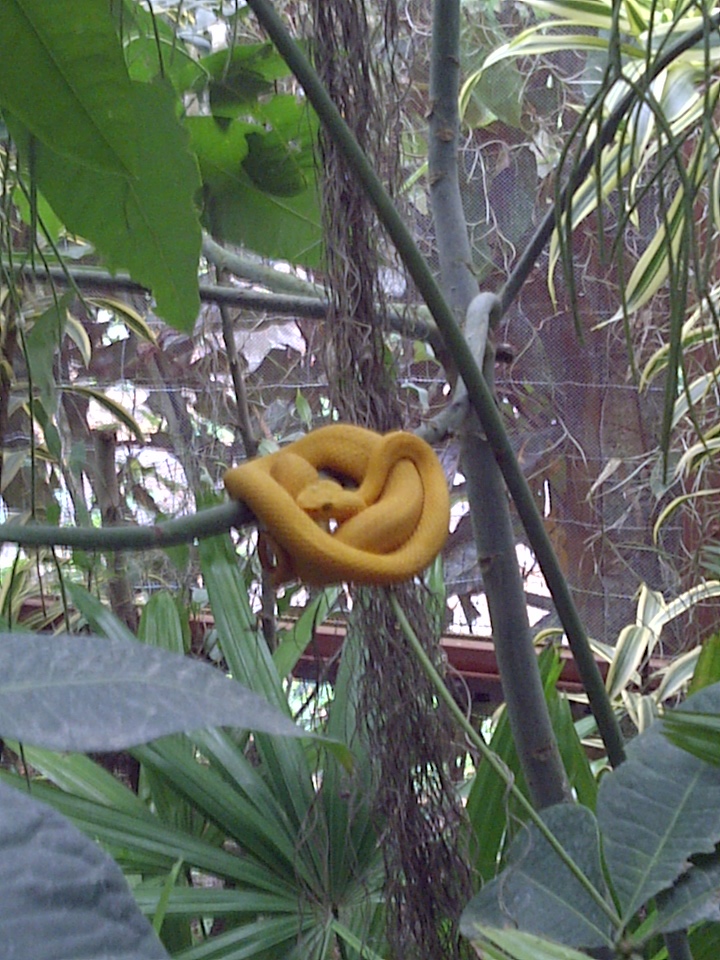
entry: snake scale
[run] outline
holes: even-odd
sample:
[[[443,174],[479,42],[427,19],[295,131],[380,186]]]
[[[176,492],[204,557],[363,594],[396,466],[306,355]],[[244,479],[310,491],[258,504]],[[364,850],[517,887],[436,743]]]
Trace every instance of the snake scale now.
[[[442,549],[448,534],[450,503],[444,471],[431,447],[416,435],[398,430],[384,435],[350,424],[333,424],[315,430],[273,454],[257,458],[227,470],[223,480],[230,498],[245,502],[260,521],[272,543],[274,556],[272,571],[275,585],[296,579],[319,586],[346,581],[369,585],[386,585],[406,580],[421,572]]]

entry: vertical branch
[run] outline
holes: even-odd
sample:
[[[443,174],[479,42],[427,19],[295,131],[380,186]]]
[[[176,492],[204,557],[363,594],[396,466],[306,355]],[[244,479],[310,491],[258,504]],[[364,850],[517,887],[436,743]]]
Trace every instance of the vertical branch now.
[[[497,462],[474,413],[468,412],[462,433],[462,467],[467,479],[471,518],[490,614],[494,644],[511,728],[533,802],[539,809],[569,798],[565,774],[550,720],[532,640],[522,581],[520,576],[506,490]],[[485,345],[491,310],[497,312],[498,302],[487,294],[477,298],[478,288],[472,272],[471,254],[458,180],[459,0],[435,0],[433,18],[429,167],[431,197],[444,292],[456,315],[464,315],[469,306],[468,320],[472,322],[473,339],[478,339],[479,363],[485,354],[484,374],[491,389],[495,353]],[[474,328],[479,326],[483,332],[479,336]]]
[[[223,336],[229,368],[235,395],[237,414],[236,428],[241,437],[247,458],[256,457],[258,450],[258,440],[252,426],[245,379],[235,339],[230,309],[225,305],[220,305],[220,310]],[[261,623],[263,634],[269,649],[274,650],[277,644],[275,593],[270,574],[263,569],[262,574],[262,600]],[[218,270],[219,279],[225,279],[226,270]]]
[[[435,0],[433,10],[433,26],[430,77],[429,143],[428,150],[430,192],[443,292],[459,322],[463,321],[469,303],[478,292],[478,285],[472,270],[472,255],[459,186],[458,171],[459,124],[458,99],[460,70],[459,53],[459,3],[454,0]]]

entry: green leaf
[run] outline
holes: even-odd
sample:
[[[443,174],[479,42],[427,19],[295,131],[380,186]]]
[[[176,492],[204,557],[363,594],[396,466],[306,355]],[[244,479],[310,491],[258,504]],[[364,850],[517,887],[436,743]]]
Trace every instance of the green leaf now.
[[[26,763],[48,780],[65,791],[79,797],[137,816],[153,819],[151,812],[135,793],[97,763],[82,754],[60,754],[56,752],[23,744],[22,754]],[[6,741],[15,752],[20,752],[20,746],[12,741]]]
[[[105,605],[94,595],[78,583],[68,582],[66,586],[66,590],[73,604],[81,613],[91,630],[107,638],[132,643],[136,642],[135,636],[125,623],[116,616],[109,607]]]
[[[657,722],[629,743],[626,762],[601,780],[598,798],[597,813],[603,839],[603,851],[613,888],[622,910],[623,924],[627,924],[639,909],[652,897],[672,886],[688,870],[690,858],[695,854],[712,852],[720,837],[720,808],[717,803],[720,780],[720,771],[669,743],[664,735],[665,725]],[[720,686],[716,685],[691,696],[685,703],[685,709],[694,712],[720,712]]]
[[[72,298],[72,294],[65,294],[58,302],[54,302],[42,315],[35,320],[32,327],[25,338],[26,357],[33,386],[38,392],[40,400],[46,412],[51,417],[54,413],[57,405],[54,366],[66,325],[66,313],[68,304]]]
[[[656,901],[657,917],[654,929],[663,933],[687,928],[701,921],[716,919],[718,914],[717,898],[720,887],[720,857],[717,852],[708,857],[699,857],[693,862],[691,870],[680,878],[669,892],[659,895]]]
[[[590,948],[613,945],[613,929],[608,917],[534,825],[525,825],[513,841],[508,854],[507,865],[497,878],[484,886],[465,908],[461,918],[461,932],[472,940],[477,926],[501,928],[511,927],[540,936],[547,936],[560,943]],[[562,804],[542,810],[542,819],[564,847],[565,851],[603,897],[607,896],[600,858],[599,835],[595,818],[589,810],[578,805]]]
[[[691,713],[678,709],[667,713],[663,719],[664,733],[672,743],[708,763],[720,766],[720,715],[714,714]]]
[[[31,208],[31,203],[25,190],[19,184],[13,192],[13,201],[24,223],[31,227],[37,226],[39,235],[47,234],[53,241],[57,240],[63,228],[62,222],[57,216],[40,192],[33,198],[35,205]],[[37,225],[35,221],[37,217]]]
[[[270,957],[286,957],[299,956],[293,948],[297,947],[299,941],[304,947],[305,941],[302,936],[316,927],[317,920],[309,910],[304,913],[291,917],[278,918],[274,916],[262,917],[251,923],[235,927],[213,938],[210,951],[207,943],[202,943],[182,953],[182,960],[225,960],[225,958]],[[299,954],[307,957],[307,952]]]
[[[184,797],[194,808],[220,827],[222,831],[242,844],[244,853],[278,876],[286,883],[291,883],[297,870],[304,884],[312,883],[311,877],[303,875],[304,863],[297,855],[296,839],[290,831],[283,811],[266,788],[262,804],[254,805],[234,782],[225,783],[221,772],[198,762],[192,753],[185,749],[185,742],[173,737],[134,749],[133,754],[143,765],[162,775],[178,797]],[[253,775],[250,765],[245,759],[243,772],[246,782]],[[237,756],[236,766],[244,762]]]
[[[232,48],[215,53],[201,59],[198,65],[203,74],[201,83],[195,81],[194,88],[199,91],[207,79],[211,111],[215,117],[234,118],[243,112],[253,109],[262,94],[273,94],[275,81],[288,75],[289,71],[286,63],[271,43],[251,44],[235,43]]]
[[[187,652],[185,648],[185,632],[181,623],[180,616],[177,603],[169,591],[161,591],[150,596],[143,609],[138,631],[138,639],[142,642],[178,654],[183,654]],[[184,610],[186,622],[188,613]]]
[[[6,0],[2,5],[0,24],[0,104],[46,146],[76,164],[82,164],[115,176],[132,177],[140,171],[138,144],[148,132],[138,124],[130,96],[130,84],[121,49],[108,6],[93,0]]]
[[[217,537],[202,541],[199,547],[201,566],[213,613],[220,644],[232,676],[260,694],[279,709],[289,712],[281,680],[258,628],[256,618],[249,604],[247,589],[239,569],[238,559],[233,550],[229,537]]]
[[[126,411],[122,405],[100,390],[77,384],[65,384],[62,389],[67,393],[72,393],[94,401],[104,408],[118,421],[126,427],[139,443],[145,443],[144,436],[136,420]]]
[[[0,914],[0,937],[15,960],[56,960],[60,957],[87,960],[113,956],[113,960],[162,960],[168,956],[137,907],[120,869],[100,848],[95,841],[82,835],[70,822],[46,805],[27,795],[0,783],[0,883],[4,894]]]
[[[589,960],[588,955],[572,948],[517,930],[503,930],[479,925],[475,928],[472,938],[473,943],[482,951],[481,956],[490,960]]]
[[[699,655],[693,676],[689,692],[694,693],[707,686],[720,681],[720,632],[716,632],[704,640]]]
[[[334,607],[341,592],[341,587],[331,587],[323,590],[306,606],[295,624],[288,630],[284,630],[279,633],[279,643],[273,654],[273,660],[280,676],[285,677],[290,675],[302,655],[311,645],[315,629],[324,622]]]
[[[499,859],[512,836],[512,827],[509,821],[519,815],[514,807],[509,815],[506,785],[487,762],[481,762],[478,767],[468,796],[467,811],[473,832],[473,849],[477,852],[473,867],[484,881],[490,881],[497,873]],[[570,715],[568,702],[559,696],[555,687],[561,668],[556,651],[549,646],[539,656],[539,666],[553,726],[571,787],[589,808],[595,807],[596,785]],[[509,724],[507,711],[503,708],[496,723],[489,746],[512,773],[519,788],[527,797],[527,788],[521,769]]]
[[[128,102],[132,106],[135,126],[144,133],[140,141],[140,168],[136,178],[127,179],[91,169],[64,158],[47,144],[36,144],[33,149],[32,170],[40,190],[70,231],[91,240],[111,270],[126,268],[137,282],[151,289],[157,302],[157,311],[172,325],[184,331],[191,331],[200,310],[197,273],[201,236],[194,198],[200,185],[196,163],[187,148],[186,136],[175,115],[176,102],[171,87],[160,81],[154,85],[131,83]],[[31,153],[29,136],[15,121],[9,123],[26,165]]]
[[[133,642],[72,635],[58,636],[1,634],[0,639],[0,735],[47,748],[83,752],[119,750],[172,733],[219,725],[229,725],[290,737],[310,736],[262,699],[205,664]]]
[[[205,872],[273,893],[277,893],[277,880],[255,864],[179,829],[165,825],[156,817],[137,816],[67,794],[40,782],[33,782],[33,795],[70,818],[84,833],[118,852],[116,858],[128,865],[133,872],[167,873],[179,858]],[[0,779],[25,795],[28,785],[24,778],[0,770]]]
[[[226,127],[219,126],[212,117],[190,117],[187,122],[193,148],[197,155],[203,179],[205,204],[203,219],[212,234],[226,241],[244,245],[262,255],[310,266],[320,263],[322,237],[313,152],[315,128],[306,111],[276,97],[266,111],[267,117],[264,124],[233,121]],[[265,124],[273,128],[266,132]]]
[[[193,919],[200,915],[213,917],[263,913],[288,913],[296,916],[297,908],[296,892],[292,891],[285,895],[266,893],[255,890],[224,889],[219,887],[176,887],[171,892],[167,902],[166,916],[180,916]],[[153,915],[160,900],[161,890],[156,884],[144,883],[133,887],[133,893],[136,901],[142,912],[147,915]]]

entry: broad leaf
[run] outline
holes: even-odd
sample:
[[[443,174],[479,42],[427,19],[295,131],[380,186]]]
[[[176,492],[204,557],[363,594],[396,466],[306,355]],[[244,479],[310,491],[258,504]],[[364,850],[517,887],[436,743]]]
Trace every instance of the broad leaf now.
[[[663,725],[657,722],[629,744],[626,762],[602,779],[599,790],[597,812],[603,838],[604,857],[617,898],[621,906],[624,925],[652,897],[669,888],[688,870],[692,855],[712,853],[720,838],[720,807],[717,802],[720,786],[720,771],[669,743],[663,733]],[[696,712],[720,712],[720,685],[713,685],[687,699],[684,705],[685,710]]]
[[[309,265],[318,264],[321,250],[321,231],[313,148],[316,124],[309,113],[291,98],[276,97],[266,106],[261,122],[252,123],[236,120],[222,127],[211,117],[194,117],[187,121],[192,143],[200,165],[204,189],[204,220],[212,234],[227,241],[242,244],[263,255]]]
[[[720,766],[720,715],[712,714],[688,712],[683,710],[675,710],[665,715],[663,722],[663,731],[672,743],[708,763]]]
[[[120,750],[172,733],[212,726],[230,725],[278,735],[300,737],[309,735],[255,694],[233,682],[208,665],[136,643],[85,636],[59,636],[0,634],[0,735],[52,749],[83,752]]]
[[[608,915],[574,875],[534,825],[526,825],[511,844],[506,867],[497,878],[489,883],[470,901],[461,918],[461,933],[473,940],[477,926],[498,928],[515,927],[527,933],[550,937],[557,942],[572,946],[594,947],[611,945],[613,930]],[[563,804],[546,809],[540,816],[562,845],[566,852],[602,897],[606,896],[602,871],[597,824],[592,813],[582,806]]]
[[[154,84],[131,83],[129,99],[137,128],[143,132],[140,142],[140,168],[136,178],[124,178],[97,171],[62,157],[49,144],[31,143],[26,131],[9,117],[9,125],[26,165],[30,166],[41,192],[69,230],[93,242],[111,270],[126,268],[135,280],[151,289],[157,302],[157,310],[173,327],[191,331],[199,311],[197,271],[201,239],[194,199],[200,184],[196,164],[187,147],[186,136],[175,115],[176,102],[170,87],[161,82]]]
[[[720,919],[720,908],[718,904],[718,891],[720,887],[720,857],[717,852],[709,857],[699,857],[688,872],[684,874],[668,893],[663,893],[656,898],[657,918],[656,930],[666,932],[688,928],[699,921]]]
[[[139,170],[138,140],[143,140],[148,131],[138,125],[130,96],[130,82],[108,5],[88,0],[6,0],[0,10],[0,104],[21,121],[35,137],[67,159],[120,177],[133,177]]]
[[[219,51],[201,59],[197,65],[202,72],[193,85],[196,91],[200,91],[207,81],[210,105],[214,117],[234,118],[255,109],[259,96],[273,94],[275,81],[288,75],[289,67],[271,43],[245,44],[235,42],[230,49]]]
[[[168,956],[137,907],[121,871],[93,840],[82,835],[69,821],[49,807],[0,783],[0,886],[3,892],[0,913],[0,941],[6,954],[17,960],[56,960],[61,957],[76,960],[96,960],[100,957],[111,957],[115,960],[162,960]]]

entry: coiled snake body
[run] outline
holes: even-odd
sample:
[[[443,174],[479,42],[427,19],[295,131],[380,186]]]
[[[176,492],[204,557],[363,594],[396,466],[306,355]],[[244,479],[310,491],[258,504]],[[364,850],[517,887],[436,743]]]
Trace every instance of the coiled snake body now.
[[[279,451],[226,470],[224,484],[231,498],[245,502],[268,532],[275,549],[274,583],[279,584],[295,578],[316,586],[348,581],[364,584],[384,585],[404,581],[422,571],[442,549],[448,534],[449,496],[443,469],[430,446],[413,434],[399,431],[383,435],[354,425],[336,424],[317,429]],[[323,477],[327,472],[338,480]]]

